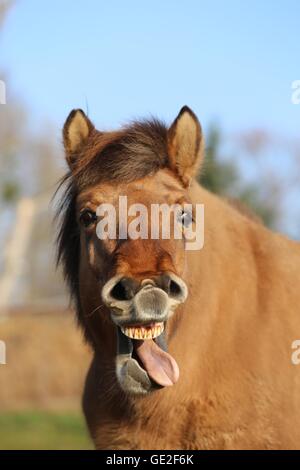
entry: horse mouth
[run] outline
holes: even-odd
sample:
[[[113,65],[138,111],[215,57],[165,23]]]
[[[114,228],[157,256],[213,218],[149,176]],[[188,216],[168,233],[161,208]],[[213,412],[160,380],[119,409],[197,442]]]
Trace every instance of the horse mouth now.
[[[179,377],[179,369],[176,361],[167,351],[165,336],[165,324],[162,322],[154,322],[147,325],[129,325],[125,327],[118,327],[118,351],[116,361],[116,370],[119,383],[124,391],[130,394],[146,394],[159,388],[169,387],[175,384]]]

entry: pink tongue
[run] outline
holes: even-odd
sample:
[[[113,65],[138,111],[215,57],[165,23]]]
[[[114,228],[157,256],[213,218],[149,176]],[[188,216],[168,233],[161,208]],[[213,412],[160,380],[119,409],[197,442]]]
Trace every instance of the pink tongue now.
[[[161,386],[171,386],[176,383],[179,377],[179,368],[174,358],[169,354],[164,351],[152,340],[140,340],[135,342],[135,349],[137,354],[149,376],[152,379]]]

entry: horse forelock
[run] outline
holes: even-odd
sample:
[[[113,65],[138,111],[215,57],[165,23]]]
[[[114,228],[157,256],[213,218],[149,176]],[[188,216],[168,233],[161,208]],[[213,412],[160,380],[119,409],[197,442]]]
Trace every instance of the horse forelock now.
[[[142,178],[159,169],[168,166],[167,131],[166,124],[154,118],[150,120],[136,121],[118,131],[103,133],[95,130],[90,137],[85,145],[80,151],[76,159],[76,163],[72,173],[78,189],[81,190],[103,181],[130,182]]]

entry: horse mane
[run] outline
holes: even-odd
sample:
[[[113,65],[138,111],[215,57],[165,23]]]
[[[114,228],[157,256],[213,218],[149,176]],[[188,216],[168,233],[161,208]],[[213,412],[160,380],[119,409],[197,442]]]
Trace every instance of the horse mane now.
[[[76,156],[76,166],[72,171],[68,171],[61,180],[55,194],[62,190],[62,196],[56,210],[55,218],[58,226],[58,232],[56,240],[57,250],[57,265],[62,263],[64,276],[70,290],[71,298],[74,302],[78,313],[80,315],[79,286],[80,235],[76,217],[76,203],[77,195],[83,190],[104,181],[115,181],[128,183],[154,173],[160,169],[168,166],[167,135],[167,126],[160,120],[152,118],[148,120],[135,121],[118,131],[102,133],[94,130],[87,143]]]
[[[167,132],[167,126],[161,121],[152,117],[152,119],[140,121],[135,121],[118,131],[102,133],[94,129],[88,139],[87,144],[83,146],[75,157],[76,162],[72,172],[77,184],[81,190],[88,186],[105,181],[130,182],[144,177],[150,173],[154,173],[160,169],[168,165]]]

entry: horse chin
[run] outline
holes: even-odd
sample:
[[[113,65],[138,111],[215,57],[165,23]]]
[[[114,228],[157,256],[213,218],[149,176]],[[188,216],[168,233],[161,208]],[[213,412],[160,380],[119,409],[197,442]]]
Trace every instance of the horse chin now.
[[[125,393],[131,395],[146,395],[156,390],[163,388],[163,387],[151,379],[151,378],[140,362],[135,352],[134,345],[135,340],[127,336],[122,332],[120,327],[117,327],[118,349],[116,359],[116,373],[119,384]],[[164,351],[167,350],[164,331],[160,336],[152,340]]]

